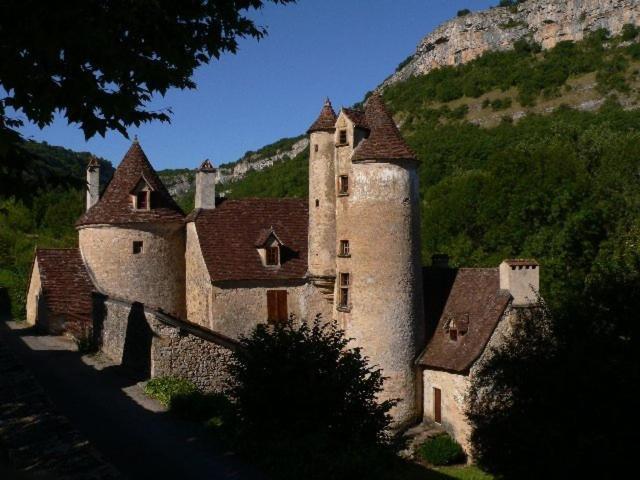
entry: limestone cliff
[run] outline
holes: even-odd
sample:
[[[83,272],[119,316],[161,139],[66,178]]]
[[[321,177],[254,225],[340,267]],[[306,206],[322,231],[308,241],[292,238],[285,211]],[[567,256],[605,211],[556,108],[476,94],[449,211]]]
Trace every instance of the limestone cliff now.
[[[620,33],[624,24],[640,24],[640,0],[530,0],[513,7],[495,7],[488,10],[476,12],[448,21],[437,28],[420,42],[415,53],[409,62],[383,82],[381,88],[402,81],[412,76],[424,75],[439,67],[466,63],[480,56],[487,51],[506,50],[513,47],[514,42],[522,38],[529,38],[541,44],[544,49],[552,48],[559,42],[567,40],[577,41],[583,39],[585,33],[606,27],[613,35]]]

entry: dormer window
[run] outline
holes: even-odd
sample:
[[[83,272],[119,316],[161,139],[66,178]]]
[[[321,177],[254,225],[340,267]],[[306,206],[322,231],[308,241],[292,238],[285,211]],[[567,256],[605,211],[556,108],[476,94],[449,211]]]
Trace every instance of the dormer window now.
[[[281,265],[281,248],[284,247],[284,243],[279,239],[272,226],[270,228],[261,230],[255,243],[259,257],[264,267],[271,268],[279,268]]]
[[[143,176],[139,181],[133,190],[130,192],[134,209],[139,210],[148,210],[152,208],[152,195],[153,189]]]
[[[271,246],[266,249],[266,266],[278,266],[280,262],[279,259],[280,257],[279,246]]]
[[[347,130],[345,129],[343,129],[339,131],[339,139],[338,143],[341,145],[346,145],[347,143]]]
[[[137,193],[136,198],[136,208],[138,209],[142,209],[147,210],[149,207],[149,191],[141,191]]]
[[[449,314],[447,321],[445,325],[445,332],[448,336],[451,341],[457,341],[460,336],[464,336],[468,332],[469,326],[469,313],[459,313],[457,314]]]

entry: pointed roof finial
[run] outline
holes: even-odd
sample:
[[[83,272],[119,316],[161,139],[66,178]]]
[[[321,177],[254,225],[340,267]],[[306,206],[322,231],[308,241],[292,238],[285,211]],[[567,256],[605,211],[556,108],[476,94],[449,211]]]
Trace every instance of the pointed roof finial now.
[[[332,107],[330,99],[327,97],[319,115],[315,122],[311,126],[306,133],[311,133],[319,131],[335,131],[335,122],[337,118],[335,112]]]
[[[138,135],[136,134],[134,134],[134,136],[133,143],[137,143],[135,144],[139,143]]]
[[[215,172],[216,170],[215,168],[209,159],[205,159],[198,169],[198,171],[205,172]]]
[[[91,154],[89,158],[89,161],[87,165],[87,168],[92,168],[99,167],[100,165],[98,160],[96,156],[92,154]]]

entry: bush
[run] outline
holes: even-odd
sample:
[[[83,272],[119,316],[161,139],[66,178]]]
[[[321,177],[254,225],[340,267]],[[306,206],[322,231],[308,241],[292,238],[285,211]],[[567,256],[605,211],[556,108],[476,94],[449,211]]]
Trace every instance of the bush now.
[[[184,379],[168,376],[170,377],[162,377],[154,378],[148,381],[144,389],[145,393],[151,397],[156,399],[162,404],[167,407],[171,407],[172,401],[179,396],[188,396],[194,394],[198,391],[196,386],[189,381]]]
[[[628,41],[633,40],[637,37],[640,32],[640,28],[632,24],[625,24],[623,27],[621,34],[621,37],[623,41]]]
[[[211,426],[220,427],[223,425],[229,425],[234,414],[234,406],[226,396],[222,394],[210,393],[203,393],[199,391],[175,394],[172,398],[169,405],[170,411],[182,418],[195,421],[207,421],[207,425]]]
[[[463,17],[468,15],[472,12],[471,11],[470,9],[462,9],[457,12],[457,17]]]
[[[318,316],[313,323],[289,321],[272,327],[260,325],[247,337],[240,340],[242,347],[230,369],[236,386],[231,392],[237,408],[237,445],[246,454],[251,456],[268,470],[277,471],[278,478],[341,478],[380,466],[379,459],[391,452],[391,440],[388,430],[391,420],[389,412],[395,401],[377,402],[377,396],[382,392],[383,380],[381,371],[370,366],[358,348],[347,348],[349,341],[334,323],[324,323]]]
[[[443,466],[456,464],[464,462],[466,457],[461,446],[447,434],[441,434],[426,441],[418,447],[418,455],[431,464],[437,466]]]

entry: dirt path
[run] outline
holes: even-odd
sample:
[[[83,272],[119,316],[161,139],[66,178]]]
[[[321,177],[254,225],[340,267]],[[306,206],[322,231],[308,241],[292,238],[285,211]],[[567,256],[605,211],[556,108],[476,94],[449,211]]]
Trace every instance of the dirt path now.
[[[57,409],[88,439],[95,448],[127,478],[136,479],[144,478],[211,479],[254,479],[263,478],[258,472],[240,464],[237,458],[225,453],[206,438],[206,432],[197,424],[181,421],[165,413],[159,404],[147,398],[131,376],[116,366],[106,364],[99,359],[83,356],[74,351],[75,347],[67,338],[36,335],[24,326],[13,322],[0,322],[0,340],[15,357],[31,371]]]

